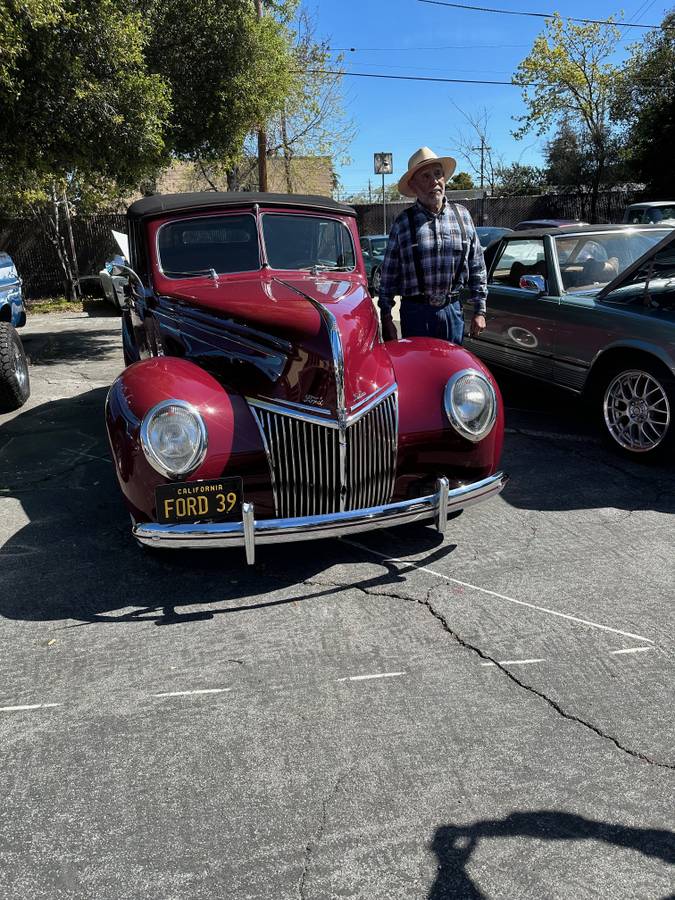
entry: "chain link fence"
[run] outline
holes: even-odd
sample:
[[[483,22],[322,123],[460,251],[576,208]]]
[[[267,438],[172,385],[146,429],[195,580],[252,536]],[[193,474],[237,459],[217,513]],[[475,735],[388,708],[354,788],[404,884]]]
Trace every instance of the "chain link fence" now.
[[[0,249],[11,255],[23,280],[25,298],[31,299],[62,294],[65,289],[65,276],[55,248],[38,219],[0,219]],[[520,220],[554,218],[590,221],[590,196],[584,193],[525,196],[463,198],[460,192],[453,192],[450,198],[468,207],[476,225],[514,227]],[[96,277],[104,262],[118,252],[111,230],[126,231],[126,217],[122,214],[100,214],[93,216],[74,216],[72,222],[78,265],[85,293],[89,286],[98,285]],[[360,234],[387,234],[397,216],[414,201],[386,203],[386,223],[381,203],[354,204]],[[646,194],[626,191],[602,192],[598,199],[597,223],[620,222],[626,204],[651,199]]]
[[[467,207],[476,225],[484,225],[513,228],[521,221],[533,219],[567,219],[597,224],[608,224],[621,222],[626,204],[653,199],[644,192],[626,191],[608,191],[599,193],[595,221],[591,222],[590,212],[591,198],[587,193],[566,193],[519,196],[464,198],[460,192],[451,192],[450,199]],[[352,204],[357,213],[360,234],[379,234],[388,233],[393,222],[400,213],[411,205],[412,201],[386,203],[386,224],[384,218],[382,203]]]

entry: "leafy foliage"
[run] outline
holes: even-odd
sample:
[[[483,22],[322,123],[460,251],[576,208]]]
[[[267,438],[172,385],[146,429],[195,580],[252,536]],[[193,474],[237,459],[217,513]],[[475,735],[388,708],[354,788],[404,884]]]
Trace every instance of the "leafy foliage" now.
[[[573,126],[588,152],[591,165],[590,188],[592,192],[591,215],[594,217],[598,191],[606,176],[613,149],[613,137],[609,114],[610,98],[617,75],[617,68],[609,62],[620,34],[615,25],[586,24],[578,25],[556,14],[546,21],[545,31],[536,38],[529,54],[519,65],[513,80],[522,87],[527,113],[517,119],[521,124],[513,135],[520,139],[532,131],[543,135],[553,125],[566,121]]]
[[[282,18],[266,15],[258,21],[253,3],[237,0],[154,0],[148,10],[151,32],[147,55],[150,70],[170,85],[173,106],[167,129],[167,139],[172,152],[181,157],[206,161],[236,158],[241,152],[245,137],[252,127],[263,124],[282,110],[284,101],[296,84],[289,34]],[[283,12],[289,4],[276,4]]]
[[[665,161],[672,159],[675,142],[675,12],[671,12],[664,19],[660,29],[648,33],[641,42],[633,45],[631,55],[619,77],[612,107],[613,118],[626,125],[625,155],[630,171],[636,180],[645,182],[655,195],[669,198],[675,195],[675,169]]]
[[[534,166],[517,163],[498,166],[495,173],[496,184],[494,192],[497,196],[532,195],[541,193],[546,188],[546,175],[543,169]]]
[[[474,184],[470,174],[462,171],[452,176],[450,180],[446,183],[449,190],[470,190],[474,189]]]

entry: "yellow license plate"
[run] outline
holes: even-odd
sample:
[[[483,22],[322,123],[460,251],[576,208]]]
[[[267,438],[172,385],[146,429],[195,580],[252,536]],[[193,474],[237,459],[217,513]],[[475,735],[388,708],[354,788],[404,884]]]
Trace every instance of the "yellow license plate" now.
[[[243,484],[241,477],[228,478],[162,485],[155,488],[155,498],[157,521],[161,524],[193,524],[199,522],[213,522],[242,519],[242,509]]]

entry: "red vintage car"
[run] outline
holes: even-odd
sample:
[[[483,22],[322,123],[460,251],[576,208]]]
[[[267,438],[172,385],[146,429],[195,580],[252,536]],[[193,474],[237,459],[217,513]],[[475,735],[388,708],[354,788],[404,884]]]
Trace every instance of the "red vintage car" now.
[[[254,562],[256,544],[340,536],[410,522],[431,522],[444,532],[448,518],[464,507],[500,493],[507,477],[498,468],[503,438],[503,413],[500,392],[488,369],[466,349],[427,338],[383,343],[365,272],[353,209],[322,197],[268,194],[206,193],[153,196],[134,203],[128,210],[129,267],[119,267],[130,278],[123,318],[123,341],[126,369],[112,385],[106,403],[107,427],[117,474],[138,542],[156,547],[245,547],[248,563]]]

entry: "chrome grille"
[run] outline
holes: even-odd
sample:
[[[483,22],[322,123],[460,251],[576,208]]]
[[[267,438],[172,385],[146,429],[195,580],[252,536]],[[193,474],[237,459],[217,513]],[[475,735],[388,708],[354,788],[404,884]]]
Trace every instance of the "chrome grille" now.
[[[391,498],[394,486],[397,445],[397,396],[395,391],[341,430],[334,421],[326,423],[294,417],[275,410],[252,406],[263,436],[269,460],[277,515],[282,518],[311,516],[369,507],[387,503]]]

